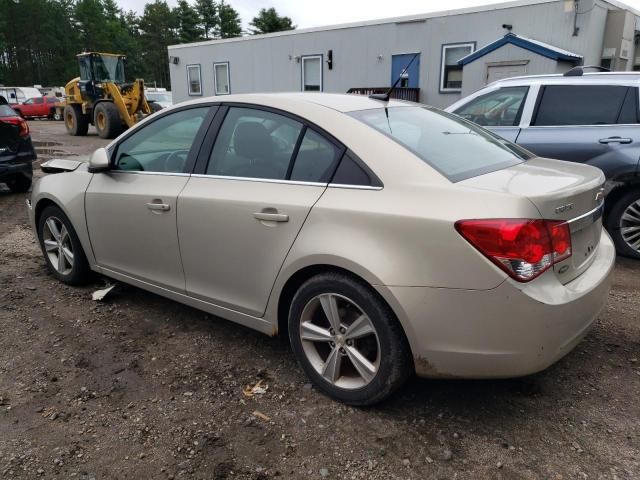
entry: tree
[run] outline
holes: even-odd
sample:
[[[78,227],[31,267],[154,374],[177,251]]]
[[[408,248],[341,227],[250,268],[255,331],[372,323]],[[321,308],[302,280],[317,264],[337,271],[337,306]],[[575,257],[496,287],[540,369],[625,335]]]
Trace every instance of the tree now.
[[[155,82],[158,86],[165,87],[170,85],[169,71],[167,53],[167,46],[177,42],[177,23],[165,0],[156,0],[152,3],[146,4],[143,15],[139,20],[140,38],[142,46],[142,50],[145,81],[150,84]]]
[[[249,26],[255,27],[251,31],[252,34],[261,34],[282,31],[295,29],[296,28],[292,23],[291,18],[284,16],[280,16],[273,7],[268,9],[263,8],[259,11],[258,16],[254,17]]]
[[[204,37],[208,39],[210,32],[214,32],[218,24],[217,8],[214,0],[196,0],[195,9],[198,14],[200,21],[200,25],[204,34]]]
[[[201,39],[201,31],[199,27],[200,22],[197,11],[185,0],[178,0],[178,6],[172,10],[177,21],[178,29],[178,38],[180,43],[187,43],[199,40]]]
[[[218,6],[219,25],[217,34],[221,38],[228,38],[240,36],[242,34],[241,21],[239,14],[233,7],[221,0]]]

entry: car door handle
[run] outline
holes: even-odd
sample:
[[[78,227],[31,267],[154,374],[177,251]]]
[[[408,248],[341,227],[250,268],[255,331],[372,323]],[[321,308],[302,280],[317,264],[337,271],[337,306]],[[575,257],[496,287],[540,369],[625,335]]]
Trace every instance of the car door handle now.
[[[616,143],[623,144],[628,144],[632,143],[632,139],[630,138],[624,138],[616,136],[612,137],[610,137],[601,139],[600,138],[599,143],[604,144]]]
[[[289,217],[288,215],[275,212],[267,212],[263,211],[261,212],[255,212],[253,215],[256,219],[261,221],[282,222],[289,222]]]
[[[151,203],[146,203],[146,205],[149,210],[165,212],[170,210],[170,205],[162,203],[150,202]]]

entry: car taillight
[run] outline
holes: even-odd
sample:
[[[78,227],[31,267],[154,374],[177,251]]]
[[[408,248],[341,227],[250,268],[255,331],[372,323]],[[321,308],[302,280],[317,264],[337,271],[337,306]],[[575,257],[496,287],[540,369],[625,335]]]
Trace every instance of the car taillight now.
[[[25,120],[19,117],[15,117],[1,117],[0,122],[3,122],[19,126],[19,137],[25,137],[29,135],[29,129],[28,125]]]
[[[568,223],[561,221],[556,221],[532,219],[483,219],[481,220],[463,220],[456,222],[455,227],[460,234],[484,255],[513,278],[521,282],[527,282],[537,277],[557,263],[571,256],[571,236]]]

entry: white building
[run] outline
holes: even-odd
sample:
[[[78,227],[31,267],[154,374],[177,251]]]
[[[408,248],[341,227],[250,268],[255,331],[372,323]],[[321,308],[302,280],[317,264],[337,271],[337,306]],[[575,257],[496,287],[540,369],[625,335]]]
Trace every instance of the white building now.
[[[502,4],[348,24],[170,46],[168,50],[172,88],[175,103],[194,97],[254,92],[303,91],[345,92],[354,90],[366,93],[375,88],[388,87],[401,75],[401,83],[396,95],[441,107],[446,106],[496,79],[518,75],[563,72],[579,64],[604,66],[613,70],[640,70],[640,19],[640,13],[615,0],[519,0]]]

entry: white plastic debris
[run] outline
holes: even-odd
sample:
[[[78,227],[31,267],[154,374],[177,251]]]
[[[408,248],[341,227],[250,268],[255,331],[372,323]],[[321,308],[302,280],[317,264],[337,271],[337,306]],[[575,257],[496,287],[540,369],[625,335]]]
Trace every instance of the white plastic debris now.
[[[116,283],[103,289],[97,290],[93,292],[92,296],[92,300],[97,301],[101,301],[116,287]]]

